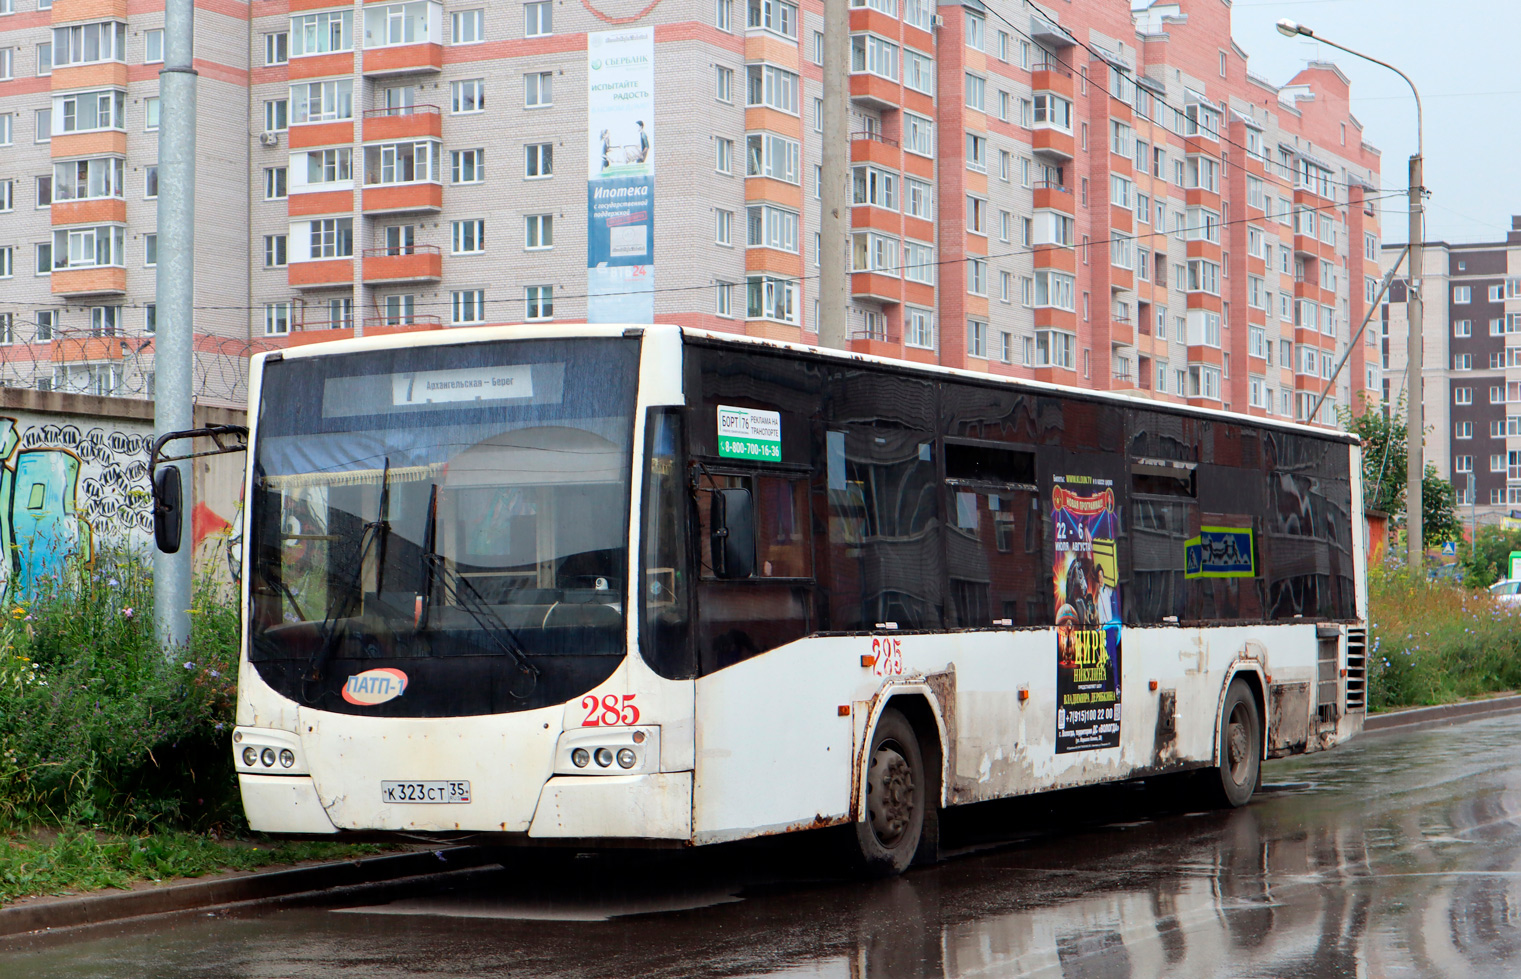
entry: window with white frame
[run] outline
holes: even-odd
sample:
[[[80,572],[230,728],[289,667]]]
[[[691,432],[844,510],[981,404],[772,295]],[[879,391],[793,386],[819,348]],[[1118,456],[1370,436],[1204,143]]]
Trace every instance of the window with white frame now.
[[[746,66],[747,87],[746,104],[753,107],[760,106],[773,108],[795,115],[799,115],[799,76],[795,73],[774,65],[764,64],[752,64]]]
[[[973,195],[968,195],[966,199],[966,230],[970,233],[984,235],[988,234],[986,221],[988,210],[988,203],[986,199]]]
[[[934,315],[931,310],[914,307],[907,307],[905,315],[905,342],[907,346],[923,349],[934,349],[935,344],[934,325]]]
[[[553,72],[528,72],[524,76],[525,108],[543,108],[553,104],[552,92],[553,86]]]
[[[264,335],[269,336],[281,336],[289,333],[291,304],[287,302],[274,302],[264,304]]]
[[[734,145],[732,140],[723,138],[715,139],[716,154],[715,165],[716,172],[727,174],[732,173]]]
[[[733,28],[733,0],[716,0],[714,22],[715,26],[721,31],[732,32]]]
[[[313,219],[310,223],[310,257],[315,260],[351,257],[353,253],[352,218]]]
[[[1473,388],[1464,386],[1466,387],[1453,387],[1454,405],[1471,405],[1473,402]]]
[[[719,209],[715,211],[716,218],[715,243],[731,247],[733,243],[733,223],[734,211]]]
[[[1214,193],[1219,193],[1219,161],[1213,158],[1200,155],[1190,155],[1187,159],[1184,183],[1186,189],[1201,189]]]
[[[451,183],[456,184],[480,183],[484,181],[484,149],[471,149],[451,151]]]
[[[853,203],[859,205],[869,205],[894,211],[898,211],[898,176],[896,172],[882,169],[872,166],[857,166],[852,169],[852,181]]]
[[[1054,308],[1075,312],[1075,276],[1049,269],[1037,269],[1034,273],[1034,299],[1033,306],[1037,308]]]
[[[287,267],[287,234],[275,234],[263,236],[264,250],[264,268],[269,269]]]
[[[451,291],[451,325],[463,325],[481,323],[485,321],[484,290],[480,289]]]
[[[965,76],[965,101],[967,108],[982,112],[986,112],[986,79],[979,75],[968,72]]]
[[[553,215],[548,213],[525,215],[525,232],[524,247],[528,250],[546,250],[553,247]]]
[[[1187,292],[1202,292],[1213,295],[1220,295],[1220,264],[1202,259],[1190,259],[1187,264]]]
[[[484,8],[458,10],[451,12],[451,43],[457,45],[480,43],[484,40]]]
[[[793,184],[800,184],[800,145],[797,141],[772,133],[748,133],[746,139],[747,154],[746,177],[765,177]]]
[[[1055,367],[1071,370],[1076,368],[1076,335],[1067,332],[1054,330],[1037,330],[1035,334],[1034,354],[1034,367]]]
[[[909,281],[933,285],[936,278],[935,273],[936,269],[934,247],[930,245],[908,240],[904,240],[904,278]]]
[[[533,37],[546,36],[553,33],[552,13],[553,7],[550,0],[539,0],[524,4],[525,20],[525,37]]]
[[[1051,92],[1038,92],[1033,94],[1033,128],[1054,128],[1070,134],[1072,129],[1072,102]]]
[[[1473,439],[1473,423],[1470,421],[1461,421],[1454,424],[1454,437],[1458,439]]]
[[[750,275],[746,279],[747,297],[747,319],[766,319],[789,323],[797,323],[797,281],[766,275]]]
[[[525,144],[525,179],[543,179],[553,175],[553,144],[549,142]]]
[[[7,245],[5,246],[0,246],[0,278],[8,279],[14,277],[14,246]]]
[[[796,254],[799,250],[799,214],[767,203],[747,206],[747,247],[769,248]]]
[[[910,216],[928,219],[933,219],[933,186],[928,182],[911,177],[905,177],[904,188],[904,212]]]
[[[798,6],[782,0],[748,0],[748,26],[769,31],[790,38],[797,38],[798,22]]]
[[[288,130],[289,118],[289,101],[285,98],[268,100],[263,103],[264,109],[263,117],[264,121],[264,131],[269,132],[279,132]]]
[[[100,91],[80,92],[54,97],[52,117],[54,133],[62,134],[112,129],[125,130],[125,92],[113,89]],[[9,142],[9,127],[7,126],[5,142]]]
[[[451,254],[456,255],[478,254],[485,252],[484,227],[484,219],[475,218],[451,221]]]
[[[292,15],[290,26],[290,57],[298,57],[349,51],[353,50],[352,21],[353,14],[351,10],[336,10],[304,14]]]
[[[987,149],[988,141],[986,136],[972,132],[966,132],[966,159],[968,169],[980,172],[987,172]]]
[[[124,197],[125,161],[118,157],[102,157],[55,163],[53,169],[52,200],[65,201]],[[0,210],[10,210],[10,180],[0,186]]]
[[[852,272],[870,272],[880,275],[896,278],[900,275],[900,243],[897,238],[870,231],[862,231],[851,234]]]
[[[969,356],[986,359],[988,355],[987,342],[988,325],[985,321],[978,319],[968,319],[967,324],[967,339],[968,345],[967,352]]]
[[[1472,301],[1471,290],[1471,286],[1455,286],[1452,290],[1452,302],[1455,304],[1467,304]]]
[[[369,4],[364,7],[363,22],[365,34],[364,47],[369,48],[426,43],[438,43],[441,39],[432,35],[430,13],[438,7],[423,0],[412,0],[412,2],[384,4]]]
[[[293,123],[298,124],[339,121],[353,118],[352,79],[337,80],[302,83],[290,86],[290,99]]]
[[[967,271],[967,290],[969,294],[979,296],[986,296],[988,287],[987,278],[987,263],[985,259],[971,258],[966,261]]]
[[[525,287],[525,320],[530,321],[540,321],[553,319],[554,313],[553,285],[532,285]]]
[[[114,61],[126,62],[127,24],[116,21],[95,22],[53,28],[52,55],[52,64],[55,68],[84,64]]]
[[[965,13],[965,38],[967,46],[980,51],[986,51],[985,30],[985,18],[980,14],[967,9]]]
[[[485,82],[483,78],[473,78],[451,81],[451,113],[456,114],[471,114],[483,112],[486,104],[485,89]]]
[[[365,145],[365,170],[364,181],[367,186],[436,182],[440,181],[441,142],[432,139],[393,143]]]
[[[268,201],[284,199],[288,196],[287,177],[287,168],[282,166],[264,168],[264,199]]]
[[[932,57],[905,46],[902,51],[903,61],[903,83],[906,87],[924,94],[933,96],[935,92],[935,63]]]

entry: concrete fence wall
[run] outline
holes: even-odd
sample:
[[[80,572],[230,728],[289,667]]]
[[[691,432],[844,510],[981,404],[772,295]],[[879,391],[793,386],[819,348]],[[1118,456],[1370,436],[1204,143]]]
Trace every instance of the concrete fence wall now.
[[[37,576],[56,573],[72,557],[94,558],[102,547],[121,544],[152,548],[152,520],[148,468],[153,436],[153,402],[19,389],[0,389],[0,541],[5,557],[0,560],[0,595],[20,595]],[[189,516],[199,568],[230,578],[229,554],[238,554],[241,542],[241,501],[244,454],[238,453],[195,461],[195,508]],[[195,413],[195,425],[244,424],[245,412],[202,406]]]

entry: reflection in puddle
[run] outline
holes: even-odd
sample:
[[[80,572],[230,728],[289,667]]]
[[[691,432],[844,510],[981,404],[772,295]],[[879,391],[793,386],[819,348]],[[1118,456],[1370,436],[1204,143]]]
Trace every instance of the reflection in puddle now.
[[[704,893],[636,894],[595,897],[514,893],[491,898],[478,895],[449,894],[394,901],[379,905],[333,909],[336,914],[419,915],[461,918],[481,918],[538,921],[604,921],[623,916],[688,911],[742,900],[731,890]]]

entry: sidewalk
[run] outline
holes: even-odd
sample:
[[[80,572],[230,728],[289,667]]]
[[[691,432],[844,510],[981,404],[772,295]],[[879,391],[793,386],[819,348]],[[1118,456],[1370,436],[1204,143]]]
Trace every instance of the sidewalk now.
[[[1370,715],[1365,721],[1364,732],[1371,734],[1417,725],[1449,723],[1490,715],[1521,711],[1521,695],[1507,694],[1483,699],[1438,706],[1406,708]]]

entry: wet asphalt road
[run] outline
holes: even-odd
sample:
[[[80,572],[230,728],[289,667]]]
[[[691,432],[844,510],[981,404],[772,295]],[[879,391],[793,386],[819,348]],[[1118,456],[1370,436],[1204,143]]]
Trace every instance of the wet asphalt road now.
[[[159,919],[68,936],[0,943],[0,977],[366,977],[497,976],[552,977],[822,976],[835,977],[1272,977],[1519,976],[1521,961],[1521,714],[1364,739],[1325,755],[1267,765],[1265,792],[1243,811],[1187,812],[1177,783],[1087,791],[977,810],[956,827],[964,842],[1000,833],[1008,841],[887,882],[861,883],[829,875],[828,839],[674,854],[556,855],[418,885],[376,887],[304,903]]]

